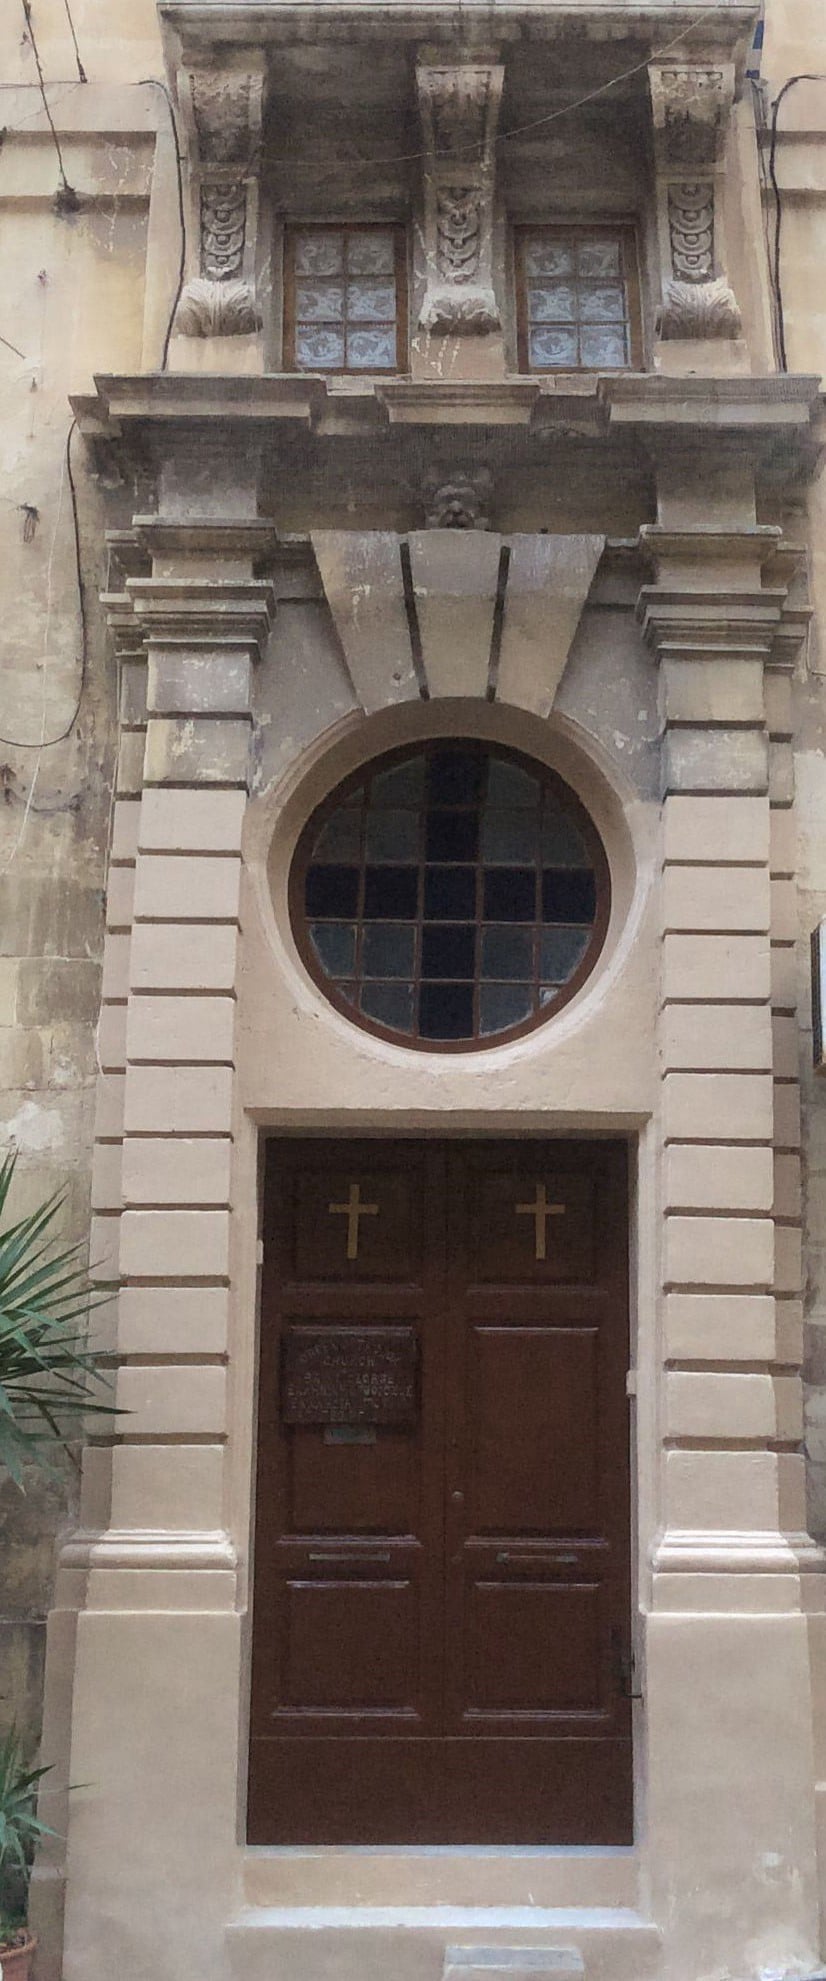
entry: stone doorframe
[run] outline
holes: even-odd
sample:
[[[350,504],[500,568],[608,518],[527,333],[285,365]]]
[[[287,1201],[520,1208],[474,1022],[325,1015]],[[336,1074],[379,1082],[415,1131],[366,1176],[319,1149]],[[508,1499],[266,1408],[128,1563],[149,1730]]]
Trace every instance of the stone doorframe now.
[[[92,1255],[122,1283],[110,1345],[120,1358],[113,1442],[87,1451],[81,1531],[64,1546],[51,1628],[47,1747],[67,1780],[88,1783],[68,1808],[66,1981],[116,1962],[132,1981],[143,1921],[176,1889],[176,1919],[167,1918],[169,1973],[212,1981],[225,1973],[225,1933],[241,1902],[245,1664],[242,1621],[250,1480],[237,1477],[232,1431],[251,1411],[251,1395],[233,1393],[239,1328],[251,1335],[251,1314],[232,1308],[233,1289],[250,1281],[251,1220],[237,1199],[235,1148],[252,1146],[236,1077],[254,669],[263,663],[276,602],[270,580],[254,574],[276,547],[272,527],[257,516],[255,462],[226,483],[224,513],[201,450],[197,469],[172,459],[160,477],[158,515],[134,520],[134,544],[152,560],[108,600],[119,650],[121,737],[108,890]],[[771,1944],[802,1971],[817,1965],[816,1786],[811,1667],[823,1651],[821,1557],[805,1533],[800,1423],[801,1332],[792,754],[789,674],[802,624],[787,602],[791,560],[776,528],[756,524],[753,461],[732,446],[710,491],[701,445],[675,463],[671,444],[661,455],[658,522],[639,533],[649,571],[638,614],[662,687],[662,771],[659,1182],[662,1209],[661,1366],[644,1372],[656,1396],[662,1441],[651,1479],[658,1535],[641,1573],[644,1756],[640,1835],[644,1906],[665,1937],[667,1975],[688,1979],[713,1961],[760,1970]],[[327,594],[347,654],[347,583],[341,542]],[[39,1875],[41,1913],[59,1904],[61,1867]],[[446,570],[467,573],[474,558],[445,545]],[[743,1796],[759,1764],[762,1794]]]

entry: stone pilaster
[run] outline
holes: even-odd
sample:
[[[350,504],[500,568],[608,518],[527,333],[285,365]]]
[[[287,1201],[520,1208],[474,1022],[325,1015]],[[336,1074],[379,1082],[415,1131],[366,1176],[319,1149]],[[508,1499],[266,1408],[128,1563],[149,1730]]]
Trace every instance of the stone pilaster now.
[[[254,369],[264,369],[259,334],[262,320],[256,290],[260,192],[259,177],[261,135],[266,69],[261,50],[240,50],[232,65],[203,67],[185,63],[178,72],[177,89],[185,137],[187,178],[189,263],[174,322],[176,344],[172,368],[186,368],[186,340],[222,340],[220,349],[226,353],[224,339],[243,339]],[[235,350],[232,362],[234,369],[240,352]]]
[[[719,62],[651,64],[648,69],[654,134],[658,231],[663,278],[658,330],[661,340],[730,340],[740,338],[741,313],[726,275],[721,223],[720,185],[726,136],[735,87],[734,64]]]
[[[784,1225],[775,1227],[778,1046],[785,1066],[789,1041],[773,1030],[773,933],[781,927],[783,944],[792,935],[785,904],[772,894],[771,712],[777,699],[766,665],[784,643],[785,584],[761,583],[761,570],[776,548],[777,532],[754,527],[733,531],[647,529],[642,534],[659,582],[644,589],[639,606],[646,640],[659,662],[663,732],[662,951],[661,1050],[663,1174],[664,1519],[655,1565],[663,1574],[795,1571],[812,1553],[805,1531],[798,1331],[785,1307],[795,1269]]]
[[[424,235],[425,287],[418,317],[418,329],[435,337],[478,336],[500,330],[500,315],[493,284],[493,248],[495,143],[504,70],[493,60],[474,60],[445,65],[421,61],[415,72],[424,143]]]
[[[109,1247],[110,1267],[120,1278],[117,1321],[118,1372],[112,1454],[93,1454],[91,1481],[110,1463],[111,1498],[92,1492],[84,1508],[86,1527],[64,1550],[64,1566],[82,1565],[93,1573],[86,1606],[112,1607],[107,1571],[128,1572],[137,1607],[159,1605],[143,1578],[161,1568],[164,1601],[175,1607],[189,1572],[198,1571],[198,1607],[219,1608],[234,1601],[234,1551],[224,1526],[223,1493],[232,1187],[236,990],[240,920],[241,840],[249,774],[252,670],[267,641],[274,605],[270,585],[252,576],[253,560],[271,534],[266,523],[184,524],[137,518],[135,535],[152,557],[152,576],[129,578],[117,615],[132,626],[146,656],[144,728],[125,731],[130,786],[116,801],[131,808],[127,823],[116,812],[102,1028],[103,1079],[118,1081],[117,1110],[99,1124],[99,1205],[117,1240]]]

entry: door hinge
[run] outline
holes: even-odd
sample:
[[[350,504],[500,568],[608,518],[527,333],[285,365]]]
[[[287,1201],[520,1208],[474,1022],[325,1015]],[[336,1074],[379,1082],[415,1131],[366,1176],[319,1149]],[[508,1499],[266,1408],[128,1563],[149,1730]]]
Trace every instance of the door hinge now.
[[[643,1694],[641,1690],[635,1688],[636,1660],[633,1652],[628,1646],[620,1626],[613,1626],[610,1633],[611,1641],[612,1668],[619,1692],[623,1698],[632,1701],[642,1700]]]

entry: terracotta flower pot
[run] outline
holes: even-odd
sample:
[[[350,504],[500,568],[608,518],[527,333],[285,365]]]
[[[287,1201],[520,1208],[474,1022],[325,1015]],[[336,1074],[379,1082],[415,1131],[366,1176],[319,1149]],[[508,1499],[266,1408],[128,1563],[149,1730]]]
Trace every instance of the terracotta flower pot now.
[[[33,1959],[37,1944],[37,1937],[29,1933],[26,1928],[22,1928],[19,1934],[10,1942],[4,1942],[0,1947],[0,1976],[3,1981],[29,1981]]]

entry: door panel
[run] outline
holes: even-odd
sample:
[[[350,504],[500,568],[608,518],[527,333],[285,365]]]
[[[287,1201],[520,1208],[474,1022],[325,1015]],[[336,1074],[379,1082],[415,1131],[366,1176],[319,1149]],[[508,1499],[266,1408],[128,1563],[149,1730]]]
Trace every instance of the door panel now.
[[[624,1150],[610,1144],[431,1144],[371,1141],[270,1143],[265,1188],[249,1823],[253,1842],[622,1842],[631,1836],[630,1708],[617,1677],[617,1649],[629,1644],[627,1223]]]

